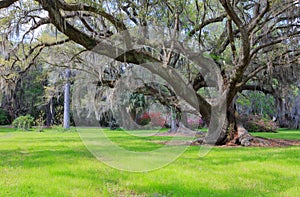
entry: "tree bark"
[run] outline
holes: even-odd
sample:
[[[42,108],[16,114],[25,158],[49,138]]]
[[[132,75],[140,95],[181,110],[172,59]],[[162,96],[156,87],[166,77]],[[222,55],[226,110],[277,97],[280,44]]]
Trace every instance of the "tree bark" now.
[[[178,128],[177,125],[176,112],[174,112],[174,110],[171,106],[171,116],[170,114],[171,122],[171,127],[170,132],[175,133],[173,132],[177,132]]]
[[[63,126],[65,129],[69,129],[70,127],[70,84],[71,86],[70,81],[70,77],[71,73],[70,69],[66,69],[66,81],[64,93],[64,115]]]
[[[49,127],[52,125],[53,125],[54,121],[54,109],[53,102],[53,98],[50,98],[50,99],[47,105],[46,106],[46,126]]]
[[[250,146],[253,140],[253,138],[244,127],[243,123],[240,119],[236,109],[235,100],[235,98],[228,107],[227,105],[226,108],[226,112],[225,117],[221,117],[214,119],[216,120],[220,120],[220,122],[214,122],[210,121],[210,122],[205,121],[209,126],[209,130],[207,134],[204,138],[200,139],[198,139],[198,142],[206,144],[215,145],[223,145],[228,144],[235,145]],[[211,117],[220,116],[223,114],[217,114],[219,113],[214,111],[216,110],[211,110],[209,111],[211,112],[207,118],[207,113],[203,114],[204,120],[206,120]],[[220,132],[216,132],[219,128]],[[223,125],[220,127],[221,123]]]

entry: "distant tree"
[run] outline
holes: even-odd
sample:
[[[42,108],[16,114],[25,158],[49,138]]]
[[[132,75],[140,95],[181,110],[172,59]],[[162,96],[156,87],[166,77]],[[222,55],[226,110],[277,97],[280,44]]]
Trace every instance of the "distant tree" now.
[[[63,126],[65,129],[69,129],[70,127],[70,99],[71,101],[70,94],[71,93],[70,86],[71,86],[70,81],[71,73],[70,69],[66,69],[65,74],[65,78],[66,82],[64,90],[64,117]]]

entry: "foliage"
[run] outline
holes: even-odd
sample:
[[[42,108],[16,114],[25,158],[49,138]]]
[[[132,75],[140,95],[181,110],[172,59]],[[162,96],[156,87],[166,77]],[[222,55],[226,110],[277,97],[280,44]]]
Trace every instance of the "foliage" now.
[[[10,117],[8,112],[5,110],[1,108],[0,109],[0,125],[6,125],[12,123],[10,121]]]
[[[7,90],[2,90],[4,93],[3,100],[2,104],[3,108],[10,110],[10,114],[14,117],[18,117],[19,115],[26,114],[32,114],[30,115],[37,119],[41,109],[43,111],[44,99],[43,100],[44,92],[44,85],[47,83],[45,71],[39,64],[35,67],[31,67],[27,72],[20,75],[15,75],[14,84],[8,82],[7,86],[9,86]],[[8,93],[13,91],[13,94]]]
[[[150,124],[149,123],[151,120],[150,115],[147,113],[145,113],[141,115],[137,120],[137,124],[145,126],[144,125]]]
[[[16,128],[24,130],[29,130],[33,126],[35,122],[34,123],[34,119],[33,117],[29,115],[24,115],[26,116],[20,116],[13,121],[12,125]]]
[[[129,102],[129,107],[131,111],[135,111],[133,112],[137,114],[139,113],[143,110],[148,106],[147,103],[145,96],[142,94],[134,93],[130,95]]]
[[[258,114],[266,118],[271,118],[275,116],[276,112],[274,97],[270,95],[267,95],[261,92],[257,91],[244,91],[243,94],[239,94],[237,99],[236,101],[237,107],[237,111],[241,114]]]
[[[43,111],[42,114],[41,112],[39,116],[35,121],[38,129],[37,130],[38,132],[42,132],[43,130],[43,126],[45,125],[45,121],[43,117],[44,117]]]
[[[63,97],[58,97],[60,98],[56,100],[56,101],[58,105],[55,106],[55,111],[54,124],[58,124],[59,125],[63,123],[63,113],[64,115],[63,110],[64,110],[63,107]]]
[[[245,128],[249,131],[254,132],[276,132],[277,128],[278,130],[278,125],[272,120],[267,119],[257,115],[243,115],[242,118],[242,120],[244,123]]]
[[[146,125],[150,123],[151,126],[158,127],[163,127],[165,123],[165,118],[163,118],[161,113],[159,112],[148,112],[150,113],[145,113],[140,116],[137,120],[137,124],[142,125]]]

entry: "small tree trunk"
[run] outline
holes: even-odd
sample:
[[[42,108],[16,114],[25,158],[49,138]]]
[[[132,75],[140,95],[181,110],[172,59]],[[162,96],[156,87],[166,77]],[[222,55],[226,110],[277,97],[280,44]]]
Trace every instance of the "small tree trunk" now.
[[[292,122],[291,120],[289,128],[296,129],[300,129],[300,92],[299,90],[298,95],[295,99],[294,104],[292,110],[291,116]]]
[[[49,102],[46,106],[46,126],[48,127],[52,125],[53,125],[54,119],[54,111],[53,102],[53,98],[50,98]]]
[[[177,132],[178,127],[177,126],[176,116],[176,112],[174,112],[174,110],[171,106],[171,128],[170,132]]]
[[[191,127],[188,122],[188,117],[186,112],[182,112],[181,117],[181,121],[184,126],[188,128],[192,128]]]
[[[69,129],[70,127],[70,82],[69,80],[71,72],[70,69],[66,69],[66,81],[64,93],[64,117],[63,126],[65,129]]]

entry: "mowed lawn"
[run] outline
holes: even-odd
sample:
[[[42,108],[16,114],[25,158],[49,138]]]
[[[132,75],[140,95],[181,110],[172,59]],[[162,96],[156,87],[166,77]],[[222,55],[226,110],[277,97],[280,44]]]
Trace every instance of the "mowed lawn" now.
[[[86,148],[77,132],[64,132],[53,129],[42,132],[23,132],[12,129],[0,128],[0,196],[79,196],[214,196],[288,196],[292,197],[300,195],[300,147],[264,148],[251,148],[241,147],[231,148],[215,147],[204,157],[199,157],[199,147],[192,146],[174,162],[163,168],[149,172],[135,173],[116,170],[104,164],[95,158]],[[112,136],[120,137],[125,136],[126,140],[121,142],[122,146],[139,151],[145,151],[144,145],[151,149],[162,146],[156,143],[168,137],[150,137],[146,143],[140,138],[127,137],[120,131],[106,131]],[[278,138],[300,139],[300,131],[280,130],[280,132],[268,134],[260,133],[255,135]],[[144,156],[147,157],[147,151]]]

